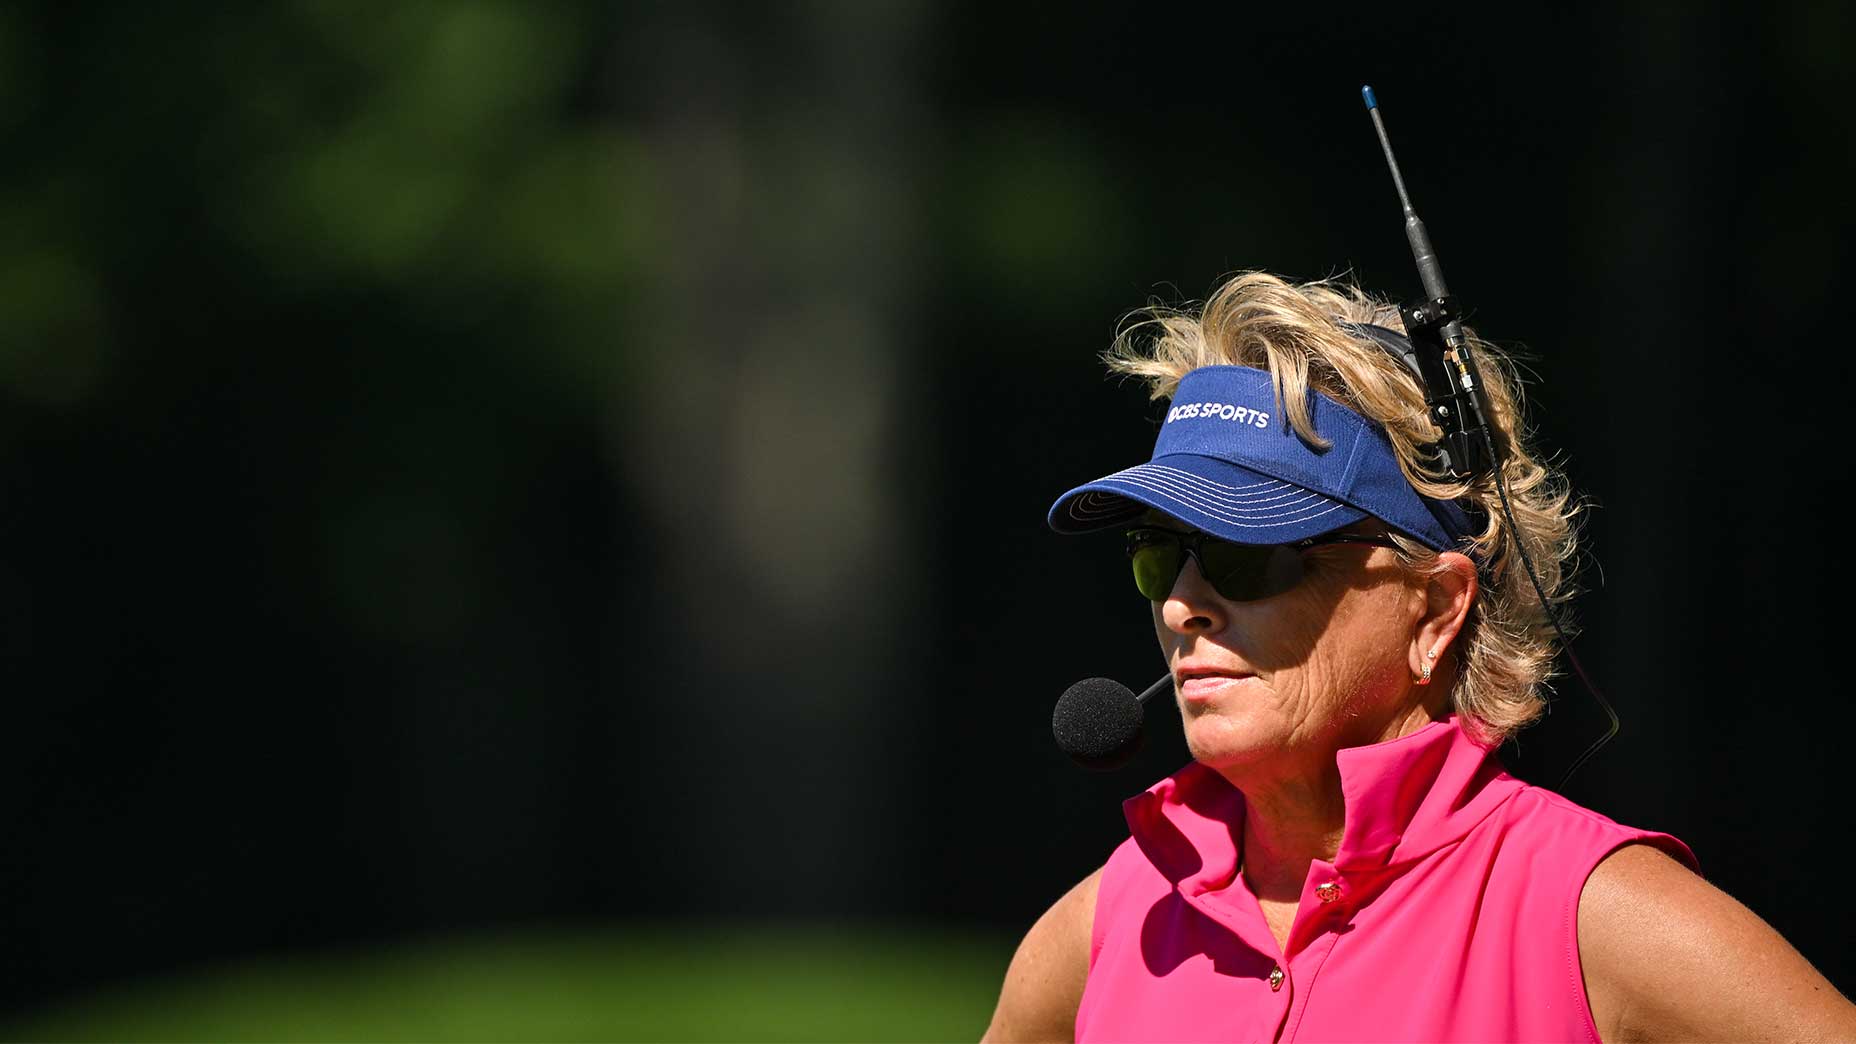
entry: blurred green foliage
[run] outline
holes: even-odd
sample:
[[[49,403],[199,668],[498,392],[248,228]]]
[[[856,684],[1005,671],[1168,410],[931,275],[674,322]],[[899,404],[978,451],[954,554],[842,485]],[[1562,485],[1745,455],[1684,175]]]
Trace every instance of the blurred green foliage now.
[[[1009,939],[918,931],[847,931],[813,926],[729,932],[661,927],[605,933],[528,934],[347,955],[293,956],[108,991],[0,1027],[5,1040],[78,1041],[205,1040],[226,1041],[934,1041],[978,1039],[990,1016],[1011,946]]]
[[[572,388],[608,389],[624,356],[619,320],[648,263],[648,150],[623,122],[599,116],[591,99],[606,34],[593,7],[476,2],[401,4],[303,3],[137,15],[126,11],[0,16],[0,127],[34,146],[17,153],[0,179],[0,216],[10,233],[0,244],[0,390],[55,409],[80,406],[123,369],[122,353],[172,348],[177,324],[201,340],[230,341],[224,327],[245,313],[273,315],[283,301],[338,303],[364,294],[397,299],[409,320],[485,297],[524,321],[529,335],[503,347]],[[181,281],[181,293],[148,294]]]

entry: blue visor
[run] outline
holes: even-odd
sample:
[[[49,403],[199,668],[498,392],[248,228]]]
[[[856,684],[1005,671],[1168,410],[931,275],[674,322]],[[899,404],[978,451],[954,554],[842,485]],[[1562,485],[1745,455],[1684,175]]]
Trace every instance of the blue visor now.
[[[1407,481],[1383,429],[1313,389],[1309,394],[1315,431],[1332,444],[1325,450],[1314,449],[1298,438],[1276,404],[1271,374],[1250,367],[1212,366],[1192,370],[1180,380],[1149,461],[1076,488],[1059,498],[1049,513],[1049,525],[1059,533],[1083,533],[1125,524],[1153,508],[1220,539],[1247,544],[1287,543],[1333,531],[1369,516],[1437,551],[1452,549],[1471,529],[1467,515],[1456,504],[1423,497]]]

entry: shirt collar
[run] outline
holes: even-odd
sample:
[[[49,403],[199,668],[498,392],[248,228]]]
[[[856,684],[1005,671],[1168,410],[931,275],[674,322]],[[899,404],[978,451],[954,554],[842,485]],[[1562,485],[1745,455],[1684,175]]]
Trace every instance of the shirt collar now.
[[[1506,773],[1493,752],[1474,741],[1454,714],[1403,737],[1382,743],[1339,750],[1337,757],[1346,807],[1343,837],[1333,865],[1343,871],[1376,869],[1419,858],[1456,841],[1524,785]],[[1123,804],[1132,837],[1153,865],[1184,891],[1207,891],[1230,884],[1239,866],[1245,810],[1243,795],[1215,771],[1195,762]]]

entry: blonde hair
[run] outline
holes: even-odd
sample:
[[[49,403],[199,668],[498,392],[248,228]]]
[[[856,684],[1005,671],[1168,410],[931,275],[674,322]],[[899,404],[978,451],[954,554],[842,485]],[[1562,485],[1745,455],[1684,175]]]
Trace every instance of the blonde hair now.
[[[1327,445],[1314,431],[1305,391],[1314,388],[1385,428],[1406,477],[1422,495],[1478,509],[1487,524],[1460,546],[1479,566],[1480,592],[1454,644],[1458,667],[1450,698],[1472,736],[1492,747],[1544,713],[1543,684],[1552,674],[1557,638],[1510,537],[1524,541],[1546,598],[1558,609],[1575,595],[1570,576],[1578,542],[1575,521],[1580,511],[1563,473],[1532,452],[1521,420],[1521,388],[1511,356],[1469,333],[1490,410],[1491,435],[1505,458],[1502,473],[1518,533],[1512,534],[1492,477],[1466,481],[1451,480],[1427,448],[1442,436],[1428,416],[1422,391],[1410,371],[1383,347],[1338,325],[1368,323],[1404,332],[1398,309],[1346,283],[1327,281],[1293,284],[1265,272],[1246,272],[1228,281],[1196,311],[1152,306],[1122,328],[1104,359],[1113,372],[1142,379],[1154,400],[1170,399],[1180,379],[1194,368],[1225,363],[1270,371],[1278,404],[1299,436],[1313,446]],[[1423,576],[1444,570],[1436,553],[1402,534],[1393,533],[1405,565]]]

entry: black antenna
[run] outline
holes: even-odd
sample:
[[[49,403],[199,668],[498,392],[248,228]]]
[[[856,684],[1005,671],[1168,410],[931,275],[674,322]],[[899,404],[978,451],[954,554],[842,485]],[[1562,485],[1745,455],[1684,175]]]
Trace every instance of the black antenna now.
[[[1433,299],[1445,298],[1449,296],[1435,251],[1430,241],[1425,226],[1412,205],[1377,105],[1376,98],[1370,86],[1362,86],[1362,94],[1375,128],[1394,181],[1404,215],[1406,234],[1418,267],[1420,280],[1427,297]]]
[[[1575,673],[1604,711],[1610,723],[1605,733],[1574,761],[1557,785],[1560,789],[1580,767],[1620,731],[1619,717],[1585,672],[1543,590],[1509,504],[1501,455],[1486,419],[1490,414],[1480,383],[1468,337],[1462,329],[1456,304],[1448,293],[1437,257],[1424,225],[1412,205],[1371,87],[1362,85],[1362,95],[1378,135],[1405,217],[1405,229],[1427,300],[1400,308],[1409,340],[1441,351],[1454,375],[1454,388],[1427,387],[1427,403],[1446,438],[1439,447],[1446,466],[1456,479],[1492,476],[1512,537],[1537,596]]]

